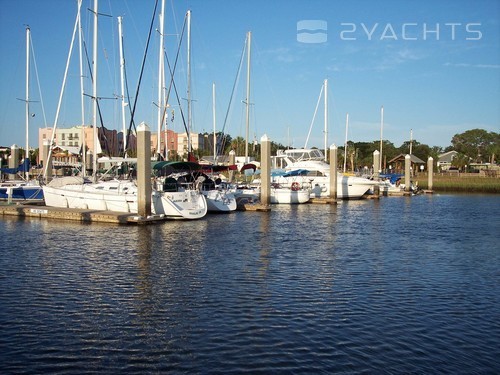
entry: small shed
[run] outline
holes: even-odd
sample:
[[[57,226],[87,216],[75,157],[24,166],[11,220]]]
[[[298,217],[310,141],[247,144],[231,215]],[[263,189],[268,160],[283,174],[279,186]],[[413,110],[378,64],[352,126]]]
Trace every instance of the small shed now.
[[[392,172],[397,173],[404,173],[405,167],[405,160],[406,154],[399,154],[399,155],[390,160],[389,161],[388,163]],[[425,165],[425,162],[416,156],[412,154],[410,154],[410,159],[412,174],[414,174],[418,169],[420,165]]]

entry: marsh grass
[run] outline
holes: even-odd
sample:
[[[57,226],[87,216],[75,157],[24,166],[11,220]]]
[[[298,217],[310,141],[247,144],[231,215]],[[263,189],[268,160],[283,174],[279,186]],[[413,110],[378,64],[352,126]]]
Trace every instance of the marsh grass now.
[[[500,194],[500,178],[473,176],[463,174],[455,176],[443,175],[437,175],[433,176],[433,190],[436,191],[480,193],[485,193]],[[418,186],[422,189],[428,189],[428,179],[426,175],[414,177],[414,180],[418,182]]]

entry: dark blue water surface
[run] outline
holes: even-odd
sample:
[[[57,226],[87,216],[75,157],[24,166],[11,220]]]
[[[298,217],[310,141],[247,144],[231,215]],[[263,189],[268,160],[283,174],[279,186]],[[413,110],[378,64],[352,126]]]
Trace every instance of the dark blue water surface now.
[[[211,215],[199,221],[171,221],[149,226],[123,226],[0,217],[0,374],[172,373],[287,373],[494,374],[500,372],[500,195],[437,195],[342,202],[337,205],[274,205],[271,212],[237,212],[226,215]]]

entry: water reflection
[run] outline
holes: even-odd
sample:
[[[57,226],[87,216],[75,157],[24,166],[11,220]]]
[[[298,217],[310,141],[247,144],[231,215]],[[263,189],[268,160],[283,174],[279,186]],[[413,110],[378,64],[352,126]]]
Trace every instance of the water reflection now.
[[[437,196],[430,197],[382,198],[378,201],[351,201],[333,205],[276,205],[271,212],[239,212],[229,215],[214,215],[198,221],[172,221],[150,226],[91,225],[5,217],[0,220],[0,319],[2,326],[0,369],[4,373],[122,372],[131,373],[172,372],[184,373],[257,372],[265,373],[288,372],[330,373],[335,372],[393,372],[496,373],[500,366],[495,349],[499,341],[495,334],[500,315],[497,231],[500,215],[500,198]]]

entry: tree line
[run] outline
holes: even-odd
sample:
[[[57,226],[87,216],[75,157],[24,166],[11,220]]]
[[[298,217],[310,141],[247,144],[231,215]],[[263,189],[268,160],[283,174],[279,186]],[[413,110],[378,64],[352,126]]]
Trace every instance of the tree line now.
[[[431,146],[421,143],[416,140],[404,142],[401,146],[397,147],[391,142],[383,139],[382,146],[382,165],[386,164],[392,159],[401,154],[409,154],[411,145],[411,153],[424,161],[431,155],[436,163],[439,155],[449,151],[457,151],[457,156],[452,160],[452,165],[461,168],[471,163],[488,163],[495,164],[496,158],[500,151],[500,133],[491,132],[481,129],[472,129],[459,134],[455,134],[451,140],[451,145],[445,148],[438,146]],[[339,147],[338,161],[340,165],[344,165],[344,155],[347,155],[346,165],[348,170],[353,171],[366,166],[370,168],[373,163],[373,152],[376,150],[380,151],[380,140],[369,142],[347,142],[347,153],[344,146]],[[223,133],[217,133],[217,140],[224,139],[222,150],[219,154],[228,155],[231,150],[235,151],[237,155],[245,155],[246,140],[241,137],[231,138],[231,136]],[[195,155],[199,158],[213,154],[213,135],[205,134],[207,140],[204,148],[195,151]],[[254,142],[248,144],[248,155],[258,160],[260,159],[260,144]],[[288,148],[280,143],[271,142],[271,154],[276,156],[277,150]]]

